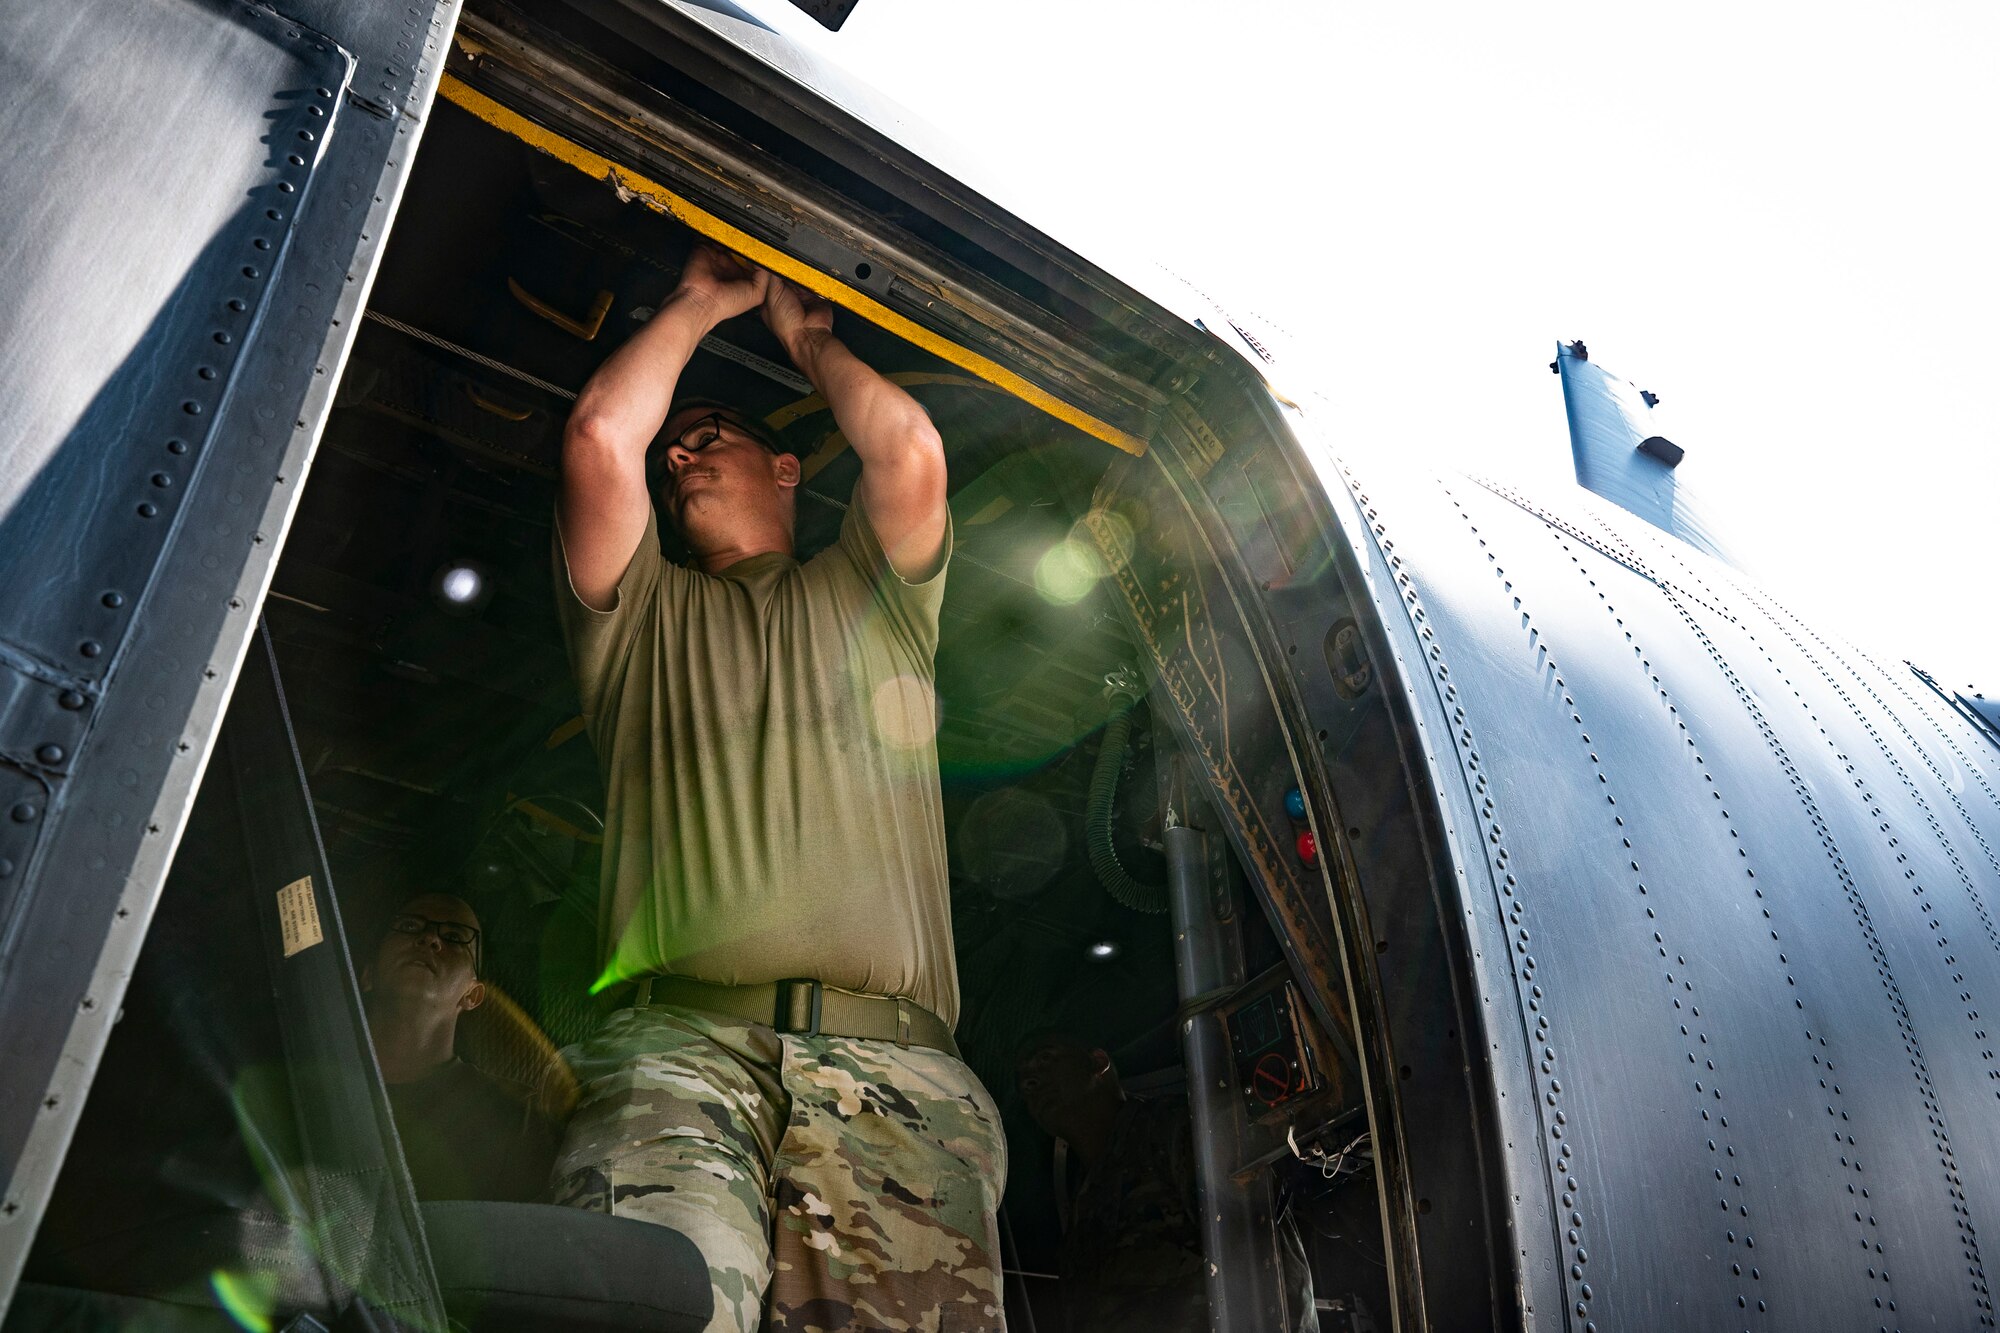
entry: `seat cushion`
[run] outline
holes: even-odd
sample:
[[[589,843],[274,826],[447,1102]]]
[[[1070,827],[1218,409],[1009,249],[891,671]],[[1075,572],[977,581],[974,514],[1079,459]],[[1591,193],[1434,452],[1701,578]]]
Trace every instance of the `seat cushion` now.
[[[142,1329],[152,1333],[236,1333],[241,1326],[216,1304],[206,1308],[169,1301],[24,1281],[17,1286],[4,1323],[5,1333],[44,1333],[48,1330],[61,1330],[65,1333],[125,1333]]]
[[[448,1312],[476,1333],[511,1333],[529,1330],[648,1330],[652,1333],[698,1333],[709,1321],[713,1298],[707,1266],[694,1243],[666,1227],[570,1208],[539,1204],[450,1201],[421,1204],[429,1246]]]

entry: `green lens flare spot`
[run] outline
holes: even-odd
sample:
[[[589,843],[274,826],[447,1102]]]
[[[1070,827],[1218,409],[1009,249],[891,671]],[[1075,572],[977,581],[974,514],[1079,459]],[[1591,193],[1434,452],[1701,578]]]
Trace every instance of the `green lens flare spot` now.
[[[220,1306],[239,1327],[252,1333],[271,1333],[273,1325],[271,1316],[275,1301],[277,1279],[274,1273],[241,1273],[218,1268],[210,1276],[210,1287]]]
[[[1035,566],[1034,583],[1041,596],[1050,603],[1061,606],[1073,605],[1089,594],[1108,571],[1101,556],[1093,546],[1074,537],[1066,537],[1049,548]]]

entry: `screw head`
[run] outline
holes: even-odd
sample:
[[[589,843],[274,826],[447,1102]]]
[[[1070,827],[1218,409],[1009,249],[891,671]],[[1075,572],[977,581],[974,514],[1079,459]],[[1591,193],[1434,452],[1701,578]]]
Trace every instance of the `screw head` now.
[[[40,762],[51,765],[61,763],[66,757],[66,751],[62,746],[51,743],[42,745],[37,751],[37,757]]]
[[[83,709],[87,701],[86,697],[83,693],[73,690],[65,690],[58,697],[58,705],[66,710],[75,711]]]
[[[10,816],[14,823],[31,823],[40,813],[38,807],[29,802],[21,802],[14,805],[10,811]]]

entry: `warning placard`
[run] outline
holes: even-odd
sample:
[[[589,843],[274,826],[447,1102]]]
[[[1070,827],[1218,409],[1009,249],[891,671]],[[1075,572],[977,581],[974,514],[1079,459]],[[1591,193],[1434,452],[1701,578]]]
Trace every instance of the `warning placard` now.
[[[277,892],[284,957],[288,958],[324,941],[310,877],[304,877],[285,886]]]

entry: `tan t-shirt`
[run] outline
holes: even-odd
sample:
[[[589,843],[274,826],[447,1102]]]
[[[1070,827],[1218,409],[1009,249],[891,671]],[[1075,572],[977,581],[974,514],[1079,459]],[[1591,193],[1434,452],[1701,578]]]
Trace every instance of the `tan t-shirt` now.
[[[620,582],[613,610],[594,612],[575,596],[558,536],[555,554],[559,609],[585,715],[603,769],[607,799],[600,924],[603,983],[660,972],[731,985],[804,977],[863,993],[905,996],[955,1024],[958,998],[935,732],[934,663],[945,566],[920,585],[896,576],[858,502],[849,510],[836,543],[803,564],[784,554],[756,555],[712,576],[665,562],[652,520]]]

